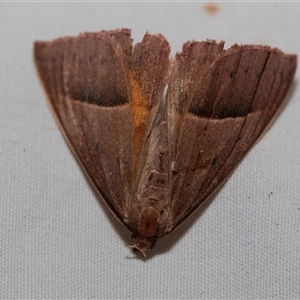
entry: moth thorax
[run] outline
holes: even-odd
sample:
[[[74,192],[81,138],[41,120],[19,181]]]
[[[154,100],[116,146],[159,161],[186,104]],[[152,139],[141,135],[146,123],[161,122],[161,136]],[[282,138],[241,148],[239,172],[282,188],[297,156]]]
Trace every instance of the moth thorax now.
[[[149,206],[142,209],[139,220],[138,233],[142,236],[148,238],[154,236],[158,227],[160,214],[158,210],[151,206]]]

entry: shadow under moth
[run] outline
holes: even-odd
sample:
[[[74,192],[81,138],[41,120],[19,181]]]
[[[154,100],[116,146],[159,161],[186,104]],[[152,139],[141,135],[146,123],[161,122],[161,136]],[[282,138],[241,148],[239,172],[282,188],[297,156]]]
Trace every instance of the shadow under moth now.
[[[227,50],[223,49],[224,43],[212,40],[186,42],[180,52],[170,59],[170,45],[162,35],[146,33],[142,41],[133,46],[130,29],[115,30],[81,34],[77,37],[64,37],[49,42],[37,41],[34,45],[34,57],[36,66],[53,112],[68,143],[98,192],[117,219],[132,232],[132,247],[144,253],[152,248],[157,240],[171,232],[193,213],[221,184],[265,130],[281,107],[292,83],[296,68],[297,56],[285,54],[277,49],[259,45],[235,45]]]

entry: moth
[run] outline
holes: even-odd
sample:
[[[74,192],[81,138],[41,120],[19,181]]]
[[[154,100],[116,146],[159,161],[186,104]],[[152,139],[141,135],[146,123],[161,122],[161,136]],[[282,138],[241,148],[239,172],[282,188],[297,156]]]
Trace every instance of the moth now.
[[[158,239],[171,232],[183,222],[215,191],[266,129],[281,107],[292,83],[296,68],[297,56],[285,54],[277,49],[259,45],[235,45],[224,51],[224,43],[212,40],[186,42],[174,58],[170,60],[170,45],[162,35],[146,33],[141,42],[134,45],[129,28],[91,33],[84,33],[76,37],[63,37],[50,42],[38,41],[34,43],[34,58],[38,73],[47,95],[51,107],[65,138],[98,192],[117,219],[132,232],[132,247],[144,253],[152,248]]]

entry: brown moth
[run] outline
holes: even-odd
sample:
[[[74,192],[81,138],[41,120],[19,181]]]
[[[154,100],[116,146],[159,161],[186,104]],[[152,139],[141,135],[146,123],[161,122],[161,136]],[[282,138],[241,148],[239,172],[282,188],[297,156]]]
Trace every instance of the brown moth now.
[[[198,208],[224,180],[268,126],[282,105],[293,80],[296,68],[297,57],[267,46],[247,45],[235,45],[223,51],[224,42],[217,43],[213,40],[185,42],[181,51],[170,61],[170,46],[161,34],[152,35],[147,32],[142,41],[133,47],[130,29],[117,30],[82,34],[77,37],[60,38],[50,42],[37,41],[34,45],[34,56],[37,69],[55,116],[68,143],[97,190],[117,219],[133,233],[133,247],[143,253],[152,248],[157,240],[174,230]],[[162,96],[166,88],[165,102]]]

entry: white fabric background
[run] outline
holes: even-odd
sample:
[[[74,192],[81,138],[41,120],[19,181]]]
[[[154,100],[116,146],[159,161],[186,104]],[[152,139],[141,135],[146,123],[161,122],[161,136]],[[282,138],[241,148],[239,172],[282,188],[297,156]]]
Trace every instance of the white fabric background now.
[[[171,44],[173,55],[186,40],[212,38],[226,41],[226,48],[235,43],[268,44],[289,53],[300,53],[300,3],[217,3],[221,11],[212,16],[203,9],[205,3],[132,3],[0,3],[0,185],[1,189],[0,232],[0,298],[37,298],[52,299],[56,298],[91,299],[99,298],[140,299],[176,298],[203,299],[300,299],[300,133],[300,95],[298,73],[288,103],[261,141],[253,148],[219,192],[205,208],[196,212],[179,230],[160,240],[146,260],[123,246],[130,241],[130,233],[123,225],[118,223],[93,191],[64,140],[51,114],[35,71],[32,56],[34,40],[48,40],[67,35],[76,35],[82,32],[125,27],[132,28],[132,36],[137,43],[146,31],[163,34]]]

